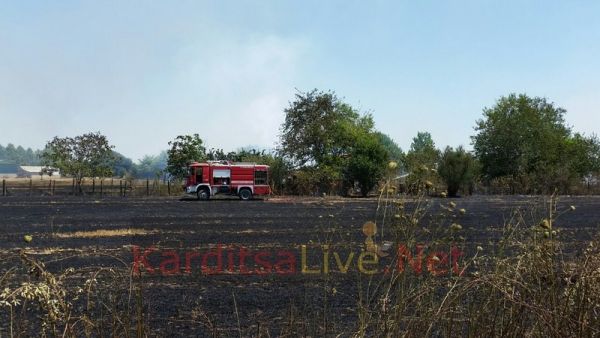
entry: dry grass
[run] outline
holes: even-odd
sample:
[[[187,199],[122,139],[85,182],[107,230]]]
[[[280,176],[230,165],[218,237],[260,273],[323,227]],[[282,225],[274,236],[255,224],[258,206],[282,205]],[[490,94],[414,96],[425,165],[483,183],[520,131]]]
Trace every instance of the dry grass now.
[[[124,337],[146,337],[146,319],[143,312],[144,304],[141,281],[135,283],[128,270],[121,272],[114,269],[100,269],[87,273],[70,268],[59,274],[50,273],[42,262],[31,257],[22,249],[20,256],[23,263],[21,267],[16,266],[0,276],[0,312],[9,321],[0,326],[0,336],[15,337],[37,336],[42,337],[86,337],[101,336]],[[75,287],[68,286],[74,280],[82,280],[75,275],[85,275],[83,282]],[[11,280],[20,274],[27,276],[25,280]]]
[[[34,183],[37,181],[43,181],[47,182],[51,180],[53,181],[60,182],[69,183],[69,185],[72,181],[72,178],[64,177],[54,177],[43,175],[45,176],[41,177],[39,175],[35,175],[30,178],[26,177],[12,177],[0,178],[0,180],[6,180],[7,183],[18,183],[29,184],[30,179],[34,181]]]
[[[130,180],[118,178],[84,178],[81,184],[81,192],[78,192],[78,187],[74,185],[73,178],[65,177],[58,178],[45,176],[41,179],[38,175],[31,178],[0,178],[0,182],[4,180],[7,195],[21,196],[58,195],[70,194],[87,195],[92,194],[106,196],[163,196],[171,194],[177,194],[181,191],[179,185],[175,183],[171,184],[169,192],[168,184],[160,180],[154,180],[138,179]]]
[[[153,234],[159,232],[156,230],[139,229],[133,228],[126,229],[103,229],[91,231],[79,231],[67,233],[55,233],[54,236],[60,238],[90,238],[113,237],[127,236],[142,235],[148,235]]]
[[[505,336],[512,337],[600,337],[600,241],[582,244],[580,256],[569,257],[562,254],[560,233],[554,222],[564,213],[577,212],[576,208],[558,209],[555,195],[548,200],[543,218],[533,223],[524,210],[516,210],[501,228],[502,238],[491,245],[478,246],[475,253],[461,260],[460,265],[466,269],[463,275],[452,274],[437,276],[427,274],[419,276],[395,269],[382,278],[358,276],[361,287],[355,297],[356,304],[351,310],[357,315],[354,323],[337,323],[326,298],[318,305],[312,298],[310,306],[321,307],[322,311],[295,311],[292,303],[289,313],[277,318],[284,318],[281,336],[463,337]],[[28,330],[17,325],[22,318],[37,320],[44,336],[78,337],[83,336],[147,336],[152,325],[144,301],[142,279],[132,279],[130,274],[104,269],[96,271],[78,288],[66,288],[63,275],[55,276],[46,271],[42,264],[22,253],[22,259],[26,269],[10,271],[0,278],[0,312],[5,311],[11,336],[25,336]],[[412,253],[417,243],[428,243],[433,249],[446,248],[450,245],[464,246],[463,229],[451,225],[460,223],[463,212],[460,202],[442,201],[442,213],[433,218],[427,217],[432,202],[422,195],[422,199],[411,200],[410,208],[403,199],[392,200],[394,196],[380,196],[376,227],[386,230],[386,238],[376,238],[378,242],[388,240],[409,245]],[[134,229],[114,229],[55,234],[61,238],[87,238],[154,234],[156,230]],[[205,328],[204,334],[217,336],[221,329],[200,306],[189,314],[189,322]],[[223,331],[238,335],[271,336],[266,332],[241,326],[236,298],[232,293],[235,330]],[[29,275],[30,282],[11,281],[18,273]],[[323,291],[334,295],[336,291],[322,281]],[[85,307],[77,306],[74,300],[80,298]]]
[[[600,336],[600,241],[582,244],[580,257],[565,256],[559,230],[553,224],[563,213],[576,212],[576,207],[558,209],[558,196],[554,195],[545,199],[545,205],[536,210],[545,214],[542,219],[532,223],[529,216],[538,213],[533,210],[515,210],[502,227],[502,237],[492,245],[478,246],[476,252],[460,261],[466,274],[440,277],[430,275],[416,276],[395,270],[383,279],[368,278],[360,282],[369,287],[357,296],[358,324],[351,336],[403,337],[422,336],[426,337],[495,336],[558,337],[572,336],[587,337]],[[383,214],[398,216],[386,220],[396,242],[411,243],[413,253],[416,243],[426,243],[432,247],[454,245],[463,246],[462,228],[451,226],[460,223],[461,205],[452,201],[441,203],[444,211],[436,218],[426,218],[426,211],[431,204],[424,198],[413,211],[407,211],[402,200],[392,203],[381,202],[379,210]]]

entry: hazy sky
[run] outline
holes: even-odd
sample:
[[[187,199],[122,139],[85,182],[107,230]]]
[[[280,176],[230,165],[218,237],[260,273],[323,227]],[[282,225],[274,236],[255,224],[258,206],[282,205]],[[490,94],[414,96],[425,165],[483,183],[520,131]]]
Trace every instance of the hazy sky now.
[[[484,106],[492,106],[498,97],[515,91],[548,98],[568,110],[566,120],[577,131],[591,133],[600,131],[600,1],[483,1],[230,1],[20,1],[0,0],[0,144],[12,143],[39,149],[53,136],[71,136],[95,130],[107,135],[118,151],[135,159],[167,149],[167,142],[179,134],[199,133],[209,147],[223,147],[226,151],[249,145],[274,147],[285,108],[297,90],[330,89],[361,110],[372,112],[378,129],[390,135],[405,150],[418,130],[430,131],[438,146],[469,144],[475,122]]]

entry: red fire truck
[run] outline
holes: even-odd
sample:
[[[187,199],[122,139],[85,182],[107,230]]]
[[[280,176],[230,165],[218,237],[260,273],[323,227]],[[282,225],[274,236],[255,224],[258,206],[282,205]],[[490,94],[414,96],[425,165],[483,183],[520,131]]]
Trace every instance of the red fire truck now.
[[[184,189],[187,194],[195,194],[199,200],[206,200],[218,194],[237,195],[243,200],[250,200],[254,196],[267,195],[271,193],[268,179],[269,177],[269,166],[265,165],[258,165],[254,163],[234,163],[227,161],[209,161],[202,163],[194,162],[188,166],[188,175],[185,180],[184,185]]]

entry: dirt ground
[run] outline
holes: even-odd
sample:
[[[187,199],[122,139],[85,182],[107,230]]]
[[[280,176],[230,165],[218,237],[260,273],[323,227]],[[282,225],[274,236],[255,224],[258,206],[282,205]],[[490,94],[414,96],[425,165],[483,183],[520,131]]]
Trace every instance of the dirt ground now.
[[[276,337],[291,319],[304,318],[314,324],[327,316],[331,332],[350,332],[356,317],[355,309],[359,285],[365,285],[370,277],[357,271],[357,257],[364,246],[365,236],[361,230],[365,221],[380,221],[382,211],[376,199],[281,198],[243,202],[236,199],[201,202],[176,198],[104,198],[48,197],[0,197],[0,277],[13,267],[20,265],[19,253],[21,249],[44,263],[49,271],[59,274],[69,268],[75,268],[69,282],[80,286],[95,270],[116,271],[123,275],[130,275],[135,262],[147,264],[151,267],[137,265],[142,274],[132,282],[143,286],[143,304],[149,329],[158,336],[181,335],[204,336],[217,328],[223,335],[238,335],[240,330],[244,336],[266,331]],[[477,196],[451,200],[467,212],[460,219],[465,239],[462,249],[467,256],[477,246],[488,247],[500,234],[511,213],[518,209],[534,224],[544,215],[545,199],[537,197],[500,196]],[[577,210],[563,214],[555,224],[574,255],[600,230],[600,197],[560,197],[559,210],[575,206]],[[323,244],[329,244],[345,260],[350,251],[357,253],[348,273],[341,273],[334,257],[329,257],[332,272],[323,274]],[[202,256],[220,249],[223,269],[214,273],[202,270]],[[435,215],[450,200],[430,199],[428,213]],[[307,267],[322,273],[302,273],[302,245],[306,246]],[[240,248],[248,250],[247,273],[240,267]],[[208,255],[206,267],[216,269],[218,265],[217,257]],[[385,240],[390,230],[379,222]],[[30,244],[23,241],[24,235],[32,235]],[[6,334],[7,327],[0,325],[0,336]],[[262,264],[254,255],[262,251]],[[148,252],[146,263],[139,258]],[[229,251],[235,264],[230,265]],[[185,270],[189,254],[189,271]],[[150,273],[148,268],[156,268],[156,272]],[[296,261],[290,264],[290,255]]]

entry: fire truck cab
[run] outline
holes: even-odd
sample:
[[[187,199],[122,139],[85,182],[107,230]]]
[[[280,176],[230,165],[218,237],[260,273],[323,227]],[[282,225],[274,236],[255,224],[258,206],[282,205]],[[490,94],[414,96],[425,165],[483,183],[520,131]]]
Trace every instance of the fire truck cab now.
[[[218,194],[233,195],[237,195],[243,200],[250,200],[254,196],[267,195],[271,193],[269,182],[269,166],[265,165],[258,165],[254,163],[234,163],[227,161],[208,161],[202,163],[194,162],[188,166],[188,174],[185,180],[183,188],[187,194],[195,194],[199,200],[207,200]]]

